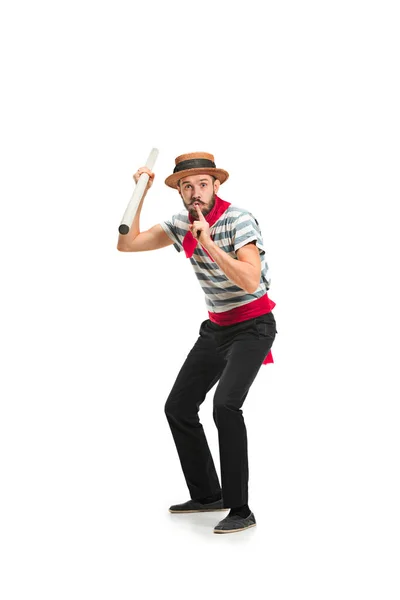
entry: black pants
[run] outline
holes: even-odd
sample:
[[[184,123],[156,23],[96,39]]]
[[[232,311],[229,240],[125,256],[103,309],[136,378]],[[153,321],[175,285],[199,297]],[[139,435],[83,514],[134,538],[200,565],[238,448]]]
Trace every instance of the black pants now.
[[[271,312],[230,326],[220,326],[207,319],[201,324],[198,338],[183,364],[166,402],[165,411],[176,446],[191,499],[198,499],[222,492],[224,507],[229,508],[248,504],[248,473],[247,434],[241,408],[250,388],[266,356],[271,348],[277,332],[275,318]],[[213,418],[218,430],[221,477],[220,485],[210,450],[198,415],[199,409],[208,392],[219,379],[213,402]]]

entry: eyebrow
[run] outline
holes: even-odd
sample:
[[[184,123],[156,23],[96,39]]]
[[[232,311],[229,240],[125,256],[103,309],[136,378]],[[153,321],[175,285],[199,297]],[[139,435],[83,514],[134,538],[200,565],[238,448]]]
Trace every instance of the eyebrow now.
[[[206,181],[207,181],[209,180],[205,178],[201,178],[203,179],[199,180],[199,182]],[[189,181],[184,181],[180,184],[183,185],[186,183],[192,183]]]

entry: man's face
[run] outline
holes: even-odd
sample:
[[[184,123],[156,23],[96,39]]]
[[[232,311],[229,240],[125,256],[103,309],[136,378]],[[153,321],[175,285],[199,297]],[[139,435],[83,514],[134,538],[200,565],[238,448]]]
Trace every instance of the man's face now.
[[[194,218],[197,216],[196,202],[198,204],[204,216],[208,214],[214,206],[215,202],[215,196],[221,183],[217,180],[214,181],[210,175],[204,174],[199,174],[192,176],[186,176],[181,179],[178,188],[178,190],[181,196],[185,207]]]

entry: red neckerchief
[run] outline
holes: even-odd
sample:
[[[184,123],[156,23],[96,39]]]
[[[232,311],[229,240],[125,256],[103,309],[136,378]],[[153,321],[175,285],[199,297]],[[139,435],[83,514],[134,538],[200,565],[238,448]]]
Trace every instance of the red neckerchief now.
[[[221,199],[217,196],[215,196],[215,202],[214,206],[210,212],[205,216],[205,220],[209,223],[210,227],[215,223],[231,204]],[[186,258],[191,258],[198,243],[198,240],[192,235],[191,231],[188,231],[183,240],[182,244],[186,254]],[[198,219],[188,212],[188,217],[191,224]]]

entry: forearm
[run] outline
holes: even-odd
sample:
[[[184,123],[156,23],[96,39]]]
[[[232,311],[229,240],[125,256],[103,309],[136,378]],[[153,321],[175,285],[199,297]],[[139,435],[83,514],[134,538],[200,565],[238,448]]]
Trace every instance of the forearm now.
[[[242,261],[236,260],[231,257],[209,238],[201,245],[205,249],[228,278],[231,281],[236,285],[244,290],[248,293],[254,293],[257,289],[260,282],[256,280],[258,275],[258,274],[255,268],[252,264]]]

